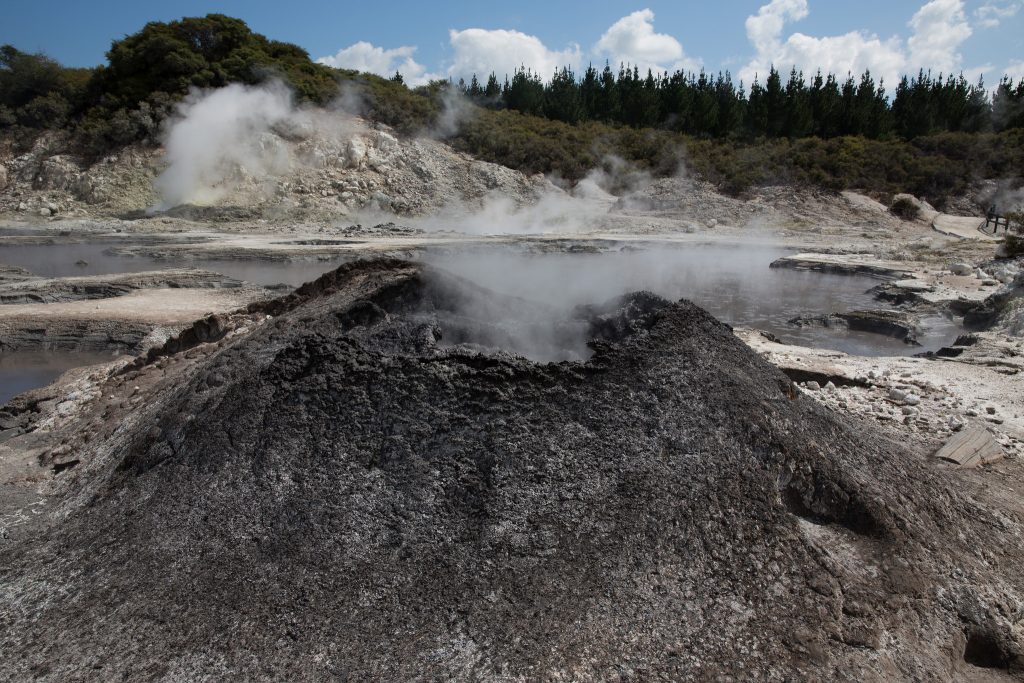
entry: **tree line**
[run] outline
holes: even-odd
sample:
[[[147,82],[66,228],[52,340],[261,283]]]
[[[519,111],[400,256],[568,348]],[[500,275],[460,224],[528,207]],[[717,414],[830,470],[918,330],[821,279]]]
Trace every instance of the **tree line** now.
[[[42,129],[66,130],[81,153],[95,157],[137,140],[158,140],[163,121],[191,88],[216,88],[232,83],[260,83],[275,77],[288,82],[299,100],[326,105],[344,90],[364,104],[361,114],[408,134],[434,129],[445,108],[446,91],[459,90],[480,107],[477,125],[463,127],[451,141],[470,151],[518,168],[558,171],[569,178],[585,171],[583,147],[594,137],[619,139],[631,158],[658,166],[654,132],[689,138],[726,141],[862,138],[885,140],[907,140],[950,132],[973,134],[1024,128],[1024,83],[1004,78],[990,94],[981,82],[970,84],[963,76],[921,74],[900,79],[891,101],[885,86],[866,72],[858,78],[816,74],[808,81],[798,70],[785,77],[774,69],[747,89],[726,73],[641,73],[636,67],[589,67],[580,78],[568,68],[557,69],[549,81],[523,68],[501,81],[493,73],[483,83],[474,76],[469,83],[440,81],[416,88],[405,87],[399,75],[392,79],[331,68],[313,61],[301,47],[267,38],[251,31],[241,19],[219,14],[146,24],[140,31],[113,42],[103,65],[92,69],[69,69],[43,54],[28,54],[8,45],[0,47],[0,133],[17,144],[28,145]]]
[[[990,95],[981,79],[973,85],[962,75],[934,75],[926,71],[899,80],[891,103],[884,84],[866,70],[859,78],[849,75],[844,79],[818,72],[808,81],[802,72],[792,69],[787,79],[772,66],[763,83],[756,78],[748,92],[742,83],[736,84],[728,72],[715,75],[680,71],[655,75],[650,69],[644,76],[636,66],[621,65],[616,73],[607,63],[600,72],[591,64],[580,78],[568,66],[557,70],[547,83],[536,73],[523,67],[501,83],[493,72],[483,84],[475,74],[468,83],[462,80],[453,85],[479,106],[516,111],[572,124],[589,121],[626,125],[636,128],[656,127],[701,137],[727,138],[864,136],[875,140],[895,136],[906,139],[943,132],[985,132],[1024,127],[1024,78],[1016,83],[1005,76]]]

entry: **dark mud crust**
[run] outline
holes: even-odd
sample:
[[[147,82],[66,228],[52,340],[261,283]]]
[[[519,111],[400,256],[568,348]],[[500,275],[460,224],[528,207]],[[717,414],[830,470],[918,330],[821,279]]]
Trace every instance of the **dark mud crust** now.
[[[670,305],[643,295],[586,313],[600,337],[588,363],[537,364],[513,355],[438,346],[445,327],[434,313],[489,295],[445,275],[407,262],[383,260],[346,265],[286,297],[251,307],[248,316],[274,316],[252,331],[211,342],[208,355],[155,392],[148,406],[73,454],[81,462],[61,474],[62,493],[38,529],[0,552],[0,680],[704,680],[727,676],[773,680],[957,680],[983,666],[1010,676],[1020,648],[1007,625],[1021,580],[1019,527],[959,495],[954,474],[929,470],[920,456],[861,423],[850,424],[793,391],[790,380],[738,341],[727,327],[688,301]],[[975,554],[977,543],[990,547],[989,565]],[[169,378],[177,355],[160,360]]]

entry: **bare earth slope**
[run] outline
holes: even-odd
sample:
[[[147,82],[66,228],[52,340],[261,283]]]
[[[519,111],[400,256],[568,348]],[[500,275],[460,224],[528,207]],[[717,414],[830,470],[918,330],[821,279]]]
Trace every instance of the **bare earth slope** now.
[[[104,396],[135,383],[146,398],[136,409],[97,401],[89,409],[110,418],[91,428],[88,415],[56,436],[71,444],[80,464],[61,473],[49,505],[0,552],[0,678],[50,680],[610,680],[682,680],[715,677],[962,680],[1020,676],[1021,521],[962,497],[954,479],[866,424],[846,421],[795,391],[790,382],[702,309],[641,294],[579,316],[598,342],[589,362],[540,365],[515,356],[441,344],[487,336],[471,313],[486,303],[526,317],[522,302],[496,299],[438,272],[396,260],[346,265],[289,296],[219,322],[236,332],[187,350],[185,340],[109,379]]]

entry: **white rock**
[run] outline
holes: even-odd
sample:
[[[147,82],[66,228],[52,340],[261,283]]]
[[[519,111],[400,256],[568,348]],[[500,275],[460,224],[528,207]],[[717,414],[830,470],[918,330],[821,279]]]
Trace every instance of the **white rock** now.
[[[904,400],[905,403],[910,406],[918,405],[921,401],[921,398],[915,394],[907,394]]]
[[[972,266],[967,263],[959,262],[951,264],[950,269],[951,272],[956,275],[967,275],[971,274],[974,270]]]
[[[811,391],[816,391],[820,389],[819,383],[815,381],[809,381],[804,384],[805,388]]]
[[[367,154],[367,147],[364,141],[358,137],[354,137],[348,141],[346,148],[346,153],[345,166],[349,168],[357,168],[365,161]]]
[[[40,209],[39,210],[39,215],[43,217],[49,217],[51,214],[51,210],[48,208],[44,207]]]

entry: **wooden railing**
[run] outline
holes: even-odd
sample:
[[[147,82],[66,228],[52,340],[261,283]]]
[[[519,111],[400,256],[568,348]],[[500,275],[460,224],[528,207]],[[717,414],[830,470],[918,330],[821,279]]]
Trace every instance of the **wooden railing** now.
[[[983,232],[994,235],[998,234],[1000,227],[1003,228],[1004,233],[1009,231],[1009,220],[1007,217],[998,215],[991,212],[987,215],[985,225],[981,228]]]

